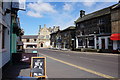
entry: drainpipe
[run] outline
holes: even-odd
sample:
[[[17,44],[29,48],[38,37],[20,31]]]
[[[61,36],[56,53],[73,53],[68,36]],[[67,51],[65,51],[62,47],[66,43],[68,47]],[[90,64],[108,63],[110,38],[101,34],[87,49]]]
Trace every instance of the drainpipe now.
[[[78,38],[76,36],[76,48],[78,48]]]
[[[94,37],[94,49],[97,49],[97,38],[95,34]]]
[[[11,15],[11,20],[10,33],[10,63],[12,63],[12,31],[13,33],[12,26],[13,26],[12,21],[12,12]],[[11,12],[12,10],[12,0],[11,2]]]

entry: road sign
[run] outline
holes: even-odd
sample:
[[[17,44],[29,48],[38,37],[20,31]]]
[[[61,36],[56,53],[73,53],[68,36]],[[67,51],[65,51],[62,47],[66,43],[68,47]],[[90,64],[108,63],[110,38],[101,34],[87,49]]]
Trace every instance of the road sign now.
[[[45,78],[46,76],[46,58],[44,57],[32,57],[31,60],[31,68],[30,77],[38,77]]]

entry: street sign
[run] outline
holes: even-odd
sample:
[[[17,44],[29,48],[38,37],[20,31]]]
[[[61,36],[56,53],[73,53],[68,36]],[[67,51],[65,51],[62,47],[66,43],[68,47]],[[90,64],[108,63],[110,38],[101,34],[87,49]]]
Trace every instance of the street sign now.
[[[46,58],[44,57],[32,57],[31,60],[31,66],[30,77],[38,77],[45,78],[46,76]]]

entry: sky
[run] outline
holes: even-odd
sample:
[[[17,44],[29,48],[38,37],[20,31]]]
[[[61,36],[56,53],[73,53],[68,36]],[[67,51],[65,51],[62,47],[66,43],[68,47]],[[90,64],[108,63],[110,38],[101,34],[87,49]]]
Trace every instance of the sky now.
[[[20,18],[20,24],[22,29],[23,27],[25,34],[23,35],[36,35],[38,34],[39,26],[40,24],[43,28],[44,24],[46,24],[46,27],[60,26],[60,28],[61,30],[66,28],[70,26],[75,26],[74,23],[74,21],[78,19],[80,15],[80,10],[84,10],[86,15],[87,14],[88,14],[101,9],[108,7],[117,3],[118,2],[93,2],[95,1],[89,2],[47,2],[38,1],[34,2],[26,2],[26,9],[25,11],[21,11],[21,9],[18,13],[18,17]]]

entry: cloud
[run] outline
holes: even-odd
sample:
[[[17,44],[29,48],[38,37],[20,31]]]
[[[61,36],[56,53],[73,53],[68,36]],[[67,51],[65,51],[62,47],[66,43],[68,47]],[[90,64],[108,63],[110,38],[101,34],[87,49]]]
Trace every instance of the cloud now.
[[[90,7],[96,3],[94,2],[83,2],[84,6]]]
[[[98,0],[84,0],[83,3],[83,5],[89,7],[93,6],[97,1],[98,3]]]
[[[55,15],[50,17],[52,18],[50,18],[51,20],[50,24],[48,25],[53,26],[53,25],[56,26],[60,26],[60,29],[64,29],[70,26],[74,26],[74,22],[78,17],[79,13],[78,15],[74,15],[68,12],[63,11],[62,13],[53,14]]]
[[[63,7],[63,11],[64,10],[68,11],[72,9],[72,5],[67,3],[65,3]]]
[[[31,11],[29,11],[28,10],[27,15],[38,18],[44,17],[39,13]]]
[[[34,17],[43,17],[43,14],[53,13],[58,12],[54,9],[54,5],[53,7],[50,3],[36,2],[34,3],[29,3],[27,6],[29,10],[27,13],[27,15]]]

